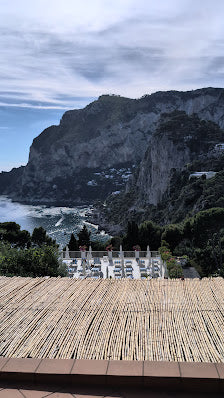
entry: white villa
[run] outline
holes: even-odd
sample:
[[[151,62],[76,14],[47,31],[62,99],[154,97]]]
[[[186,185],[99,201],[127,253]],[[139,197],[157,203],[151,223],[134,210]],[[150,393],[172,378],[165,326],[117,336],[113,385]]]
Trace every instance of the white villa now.
[[[224,151],[224,143],[219,143],[215,145],[214,149],[217,151]]]
[[[206,176],[206,179],[209,179],[215,176],[216,174],[216,172],[212,171],[202,171],[198,172],[195,172],[191,174],[190,173],[189,180],[193,177],[199,178],[204,175]]]

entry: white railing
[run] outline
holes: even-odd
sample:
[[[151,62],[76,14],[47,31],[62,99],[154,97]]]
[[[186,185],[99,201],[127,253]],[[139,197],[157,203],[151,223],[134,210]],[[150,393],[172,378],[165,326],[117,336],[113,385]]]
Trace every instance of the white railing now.
[[[61,252],[61,258],[64,259],[83,258],[87,258],[88,255],[90,255],[94,258],[102,258],[105,256],[115,258],[121,258],[123,254],[124,258],[134,258],[136,257],[141,258],[152,257],[156,257],[160,256],[158,251],[139,251],[139,254],[134,251],[122,251],[122,253],[119,251],[114,251],[110,252],[106,251],[70,251],[66,250]]]

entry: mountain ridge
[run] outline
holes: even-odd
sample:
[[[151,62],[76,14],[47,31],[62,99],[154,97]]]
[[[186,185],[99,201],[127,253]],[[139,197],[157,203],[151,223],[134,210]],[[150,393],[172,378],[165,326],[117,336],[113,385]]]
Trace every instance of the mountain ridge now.
[[[66,111],[58,126],[50,126],[34,139],[30,149],[29,159],[27,165],[18,171],[0,174],[0,194],[4,194],[16,200],[28,203],[47,203],[78,204],[91,203],[96,200],[104,200],[109,194],[125,189],[126,184],[142,160],[158,125],[162,114],[172,112],[176,110],[183,111],[190,115],[196,113],[201,119],[210,120],[216,123],[222,128],[224,127],[224,89],[210,87],[184,92],[177,91],[157,92],[150,95],[145,95],[139,99],[133,99],[112,95],[103,95],[82,109]]]

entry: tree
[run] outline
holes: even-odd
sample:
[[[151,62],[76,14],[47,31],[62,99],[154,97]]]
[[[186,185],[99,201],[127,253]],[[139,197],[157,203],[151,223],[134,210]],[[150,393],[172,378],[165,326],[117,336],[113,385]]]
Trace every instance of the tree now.
[[[45,276],[66,276],[66,272],[65,267],[63,267],[59,260],[59,256],[58,249],[53,246],[42,246],[41,248],[19,249],[21,250],[4,245],[4,248],[0,247],[0,275],[13,276],[34,277]]]
[[[25,230],[22,230],[21,232],[20,230],[17,236],[17,242],[16,246],[23,248],[29,248],[31,245],[31,237],[29,232]]]
[[[183,232],[182,227],[178,224],[171,224],[166,227],[164,232],[162,234],[162,240],[164,240],[169,243],[169,245],[172,252],[179,243],[180,243],[183,238]]]
[[[193,238],[193,243],[198,247],[205,247],[207,244],[207,240],[212,238],[213,234],[218,232],[224,225],[224,208],[212,208],[207,210],[197,213],[193,220],[192,230]]]
[[[169,270],[169,276],[171,279],[175,278],[179,278],[183,277],[183,272],[181,267],[179,266],[175,266]]]
[[[78,244],[79,248],[81,246],[85,246],[89,247],[90,245],[90,238],[91,232],[89,232],[85,224],[82,229],[78,234]]]
[[[139,241],[144,250],[146,250],[148,244],[150,246],[150,250],[158,250],[159,246],[160,246],[162,229],[160,226],[151,221],[146,221],[140,225],[139,230]]]
[[[105,251],[105,246],[109,244],[109,242],[93,241],[90,242],[93,252],[94,251]]]
[[[214,233],[212,237],[208,242],[209,245],[210,243],[211,249],[212,247],[211,254],[218,270],[219,270],[222,268],[223,264],[223,260],[224,252],[222,244],[221,235],[219,230],[218,233]]]
[[[123,244],[125,250],[133,250],[133,246],[137,244],[139,244],[139,231],[137,223],[133,221],[129,222],[128,221],[127,232],[127,233],[123,239],[122,245]]]
[[[73,233],[72,232],[68,246],[70,252],[71,251],[77,251],[78,249],[78,243]]]
[[[14,222],[3,222],[5,223],[0,223],[0,228],[5,231],[8,232],[13,232],[18,233],[20,230],[20,225]]]
[[[202,275],[200,276],[209,276],[213,274],[215,272],[217,272],[217,267],[215,263],[214,259],[211,252],[212,250],[211,246],[208,245],[204,248],[199,248],[195,249],[194,254],[194,260],[200,267]]]
[[[119,251],[120,249],[120,245],[122,245],[122,237],[118,236],[113,236],[115,237],[112,237],[110,242],[112,245],[114,249],[115,250]]]
[[[0,223],[0,238],[2,241],[10,243],[12,247],[13,246],[24,248],[30,246],[30,235],[28,231],[24,230],[21,231],[20,226],[21,225],[14,223],[16,222],[3,222],[5,223]]]
[[[49,237],[43,227],[34,228],[32,235],[31,240],[34,245],[35,246],[40,247],[44,245],[51,246],[56,246],[56,241]]]

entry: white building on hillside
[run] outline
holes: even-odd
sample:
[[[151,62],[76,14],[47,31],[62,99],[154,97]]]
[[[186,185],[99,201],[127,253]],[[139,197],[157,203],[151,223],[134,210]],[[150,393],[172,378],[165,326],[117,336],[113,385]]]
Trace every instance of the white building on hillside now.
[[[215,176],[216,172],[212,171],[202,171],[198,172],[195,172],[191,174],[190,173],[189,180],[193,177],[199,178],[203,176],[204,174],[206,177],[206,179],[209,179]]]
[[[224,151],[224,143],[220,143],[216,144],[214,149],[217,151]]]

